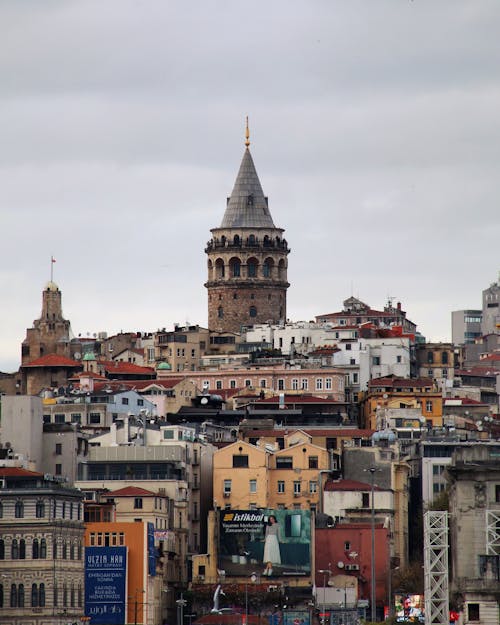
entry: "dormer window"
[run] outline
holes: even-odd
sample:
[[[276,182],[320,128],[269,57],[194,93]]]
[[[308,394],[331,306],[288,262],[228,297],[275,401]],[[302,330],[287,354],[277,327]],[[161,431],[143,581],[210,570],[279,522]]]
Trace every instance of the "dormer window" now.
[[[247,196],[247,205],[249,206],[253,206],[254,201],[253,194],[251,194]]]

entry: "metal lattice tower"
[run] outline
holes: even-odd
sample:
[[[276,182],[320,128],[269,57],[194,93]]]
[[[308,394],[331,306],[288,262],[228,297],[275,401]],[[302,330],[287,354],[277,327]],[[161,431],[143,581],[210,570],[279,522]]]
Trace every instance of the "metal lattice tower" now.
[[[486,553],[489,555],[500,555],[500,533],[498,528],[500,527],[500,513],[492,510],[486,510]]]
[[[449,588],[448,565],[448,512],[439,512],[431,511],[424,514],[424,576],[425,598],[425,625],[449,625]]]

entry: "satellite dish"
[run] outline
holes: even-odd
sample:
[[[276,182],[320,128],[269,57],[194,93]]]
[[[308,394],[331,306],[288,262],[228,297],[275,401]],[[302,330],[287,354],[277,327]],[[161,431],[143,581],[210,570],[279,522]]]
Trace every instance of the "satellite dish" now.
[[[344,567],[344,565],[343,561],[338,561],[337,566],[338,568],[343,569]]]

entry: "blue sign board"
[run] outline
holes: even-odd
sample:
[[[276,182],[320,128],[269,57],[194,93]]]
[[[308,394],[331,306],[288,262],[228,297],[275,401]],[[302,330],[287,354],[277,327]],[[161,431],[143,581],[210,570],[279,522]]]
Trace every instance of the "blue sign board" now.
[[[147,536],[148,558],[148,573],[151,577],[156,575],[156,552],[155,545],[154,528],[154,524],[148,521],[147,526]]]
[[[90,617],[90,625],[125,625],[126,607],[127,547],[86,547],[85,552],[85,615]]]

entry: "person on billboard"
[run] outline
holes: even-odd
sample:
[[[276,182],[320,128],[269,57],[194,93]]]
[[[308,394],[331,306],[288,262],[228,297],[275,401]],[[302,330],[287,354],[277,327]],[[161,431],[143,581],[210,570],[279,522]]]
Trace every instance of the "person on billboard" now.
[[[270,514],[265,532],[265,536],[263,560],[266,565],[262,575],[271,576],[273,573],[273,564],[281,564],[281,557],[279,544],[281,537],[280,527],[275,516]]]

